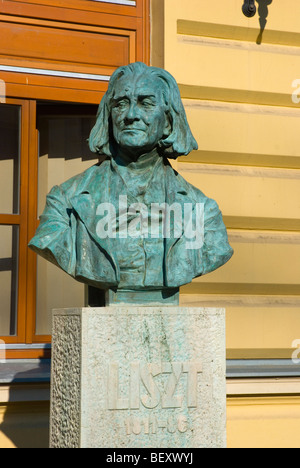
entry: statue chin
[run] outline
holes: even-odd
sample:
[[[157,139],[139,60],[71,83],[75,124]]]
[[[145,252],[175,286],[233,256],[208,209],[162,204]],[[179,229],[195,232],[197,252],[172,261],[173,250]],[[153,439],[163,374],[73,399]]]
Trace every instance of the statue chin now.
[[[146,154],[151,152],[158,147],[158,140],[150,140],[145,138],[145,133],[138,130],[138,134],[129,132],[124,132],[121,138],[115,139],[116,145],[117,154],[132,157],[136,159],[141,155]]]

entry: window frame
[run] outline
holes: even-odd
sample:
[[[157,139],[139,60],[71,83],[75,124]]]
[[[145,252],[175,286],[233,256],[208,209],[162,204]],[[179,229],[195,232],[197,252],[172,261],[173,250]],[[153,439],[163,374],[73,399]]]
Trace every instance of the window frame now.
[[[19,214],[0,214],[0,225],[19,226],[18,253],[18,281],[17,304],[16,335],[1,335],[0,340],[8,346],[6,350],[6,358],[50,358],[50,351],[51,335],[36,334],[36,324],[37,264],[37,255],[28,248],[28,243],[33,237],[39,224],[38,215],[38,175],[39,153],[39,136],[37,126],[37,110],[38,100],[28,100],[7,98],[4,105],[16,105],[20,107],[20,150],[19,158],[20,162],[19,191]],[[76,102],[85,112],[92,107],[80,102]],[[54,101],[59,107],[67,103],[61,101]],[[54,105],[51,110],[55,114],[58,107]],[[76,115],[76,106],[73,107]],[[95,106],[99,105],[95,101]]]
[[[5,78],[6,92],[5,102],[1,105],[19,105],[21,109],[20,130],[20,195],[19,214],[0,214],[0,225],[19,225],[18,291],[17,296],[17,319],[15,335],[0,336],[0,342],[5,343],[5,359],[46,359],[51,357],[51,335],[35,335],[36,321],[36,301],[37,263],[36,254],[28,248],[28,244],[34,235],[38,225],[38,151],[38,131],[36,127],[37,111],[37,102],[41,100],[58,103],[89,104],[98,105],[107,87],[107,82],[100,82],[102,90],[99,94],[99,82],[95,82],[95,88],[90,94],[88,99],[78,91],[76,100],[74,96],[76,85],[80,91],[82,80],[73,80],[73,89],[65,89],[63,100],[59,87],[53,86],[55,84],[60,85],[66,79],[55,77],[47,83],[47,77],[41,77],[38,93],[34,89],[28,94],[27,86],[22,82],[16,87],[15,85],[21,78],[19,73],[10,73],[8,78],[4,72],[1,77]]]
[[[29,141],[29,101],[18,99],[6,99],[5,103],[0,105],[15,105],[20,107],[20,122],[19,175],[19,214],[0,214],[0,225],[13,226],[19,226],[19,238],[18,242],[19,246],[18,259],[18,278],[17,301],[17,317],[16,334],[7,336],[0,337],[5,343],[10,344],[14,343],[25,342],[26,338],[25,330],[26,326],[26,311],[27,307],[26,300],[27,293],[26,289],[27,271],[27,250],[26,245],[28,234],[28,185]]]
[[[1,80],[5,85],[5,103],[21,105],[20,213],[13,215],[0,214],[0,225],[19,225],[18,302],[16,332],[15,336],[0,336],[0,340],[4,341],[6,359],[29,359],[50,357],[51,347],[51,335],[35,335],[36,319],[36,279],[37,267],[36,254],[28,248],[28,242],[34,236],[38,223],[37,215],[38,177],[38,132],[36,127],[37,109],[37,102],[45,100],[52,102],[98,105],[107,88],[109,78],[115,68],[106,63],[100,64],[96,61],[92,66],[86,64],[84,60],[79,64],[67,55],[61,61],[49,61],[44,53],[40,54],[33,41],[31,48],[22,53],[17,50],[2,56],[0,75]],[[18,25],[31,26],[34,31],[41,27],[61,30],[62,29],[92,34],[106,34],[113,38],[124,38],[128,43],[128,58],[129,62],[142,61],[149,65],[150,59],[150,0],[136,0],[136,7],[96,1],[68,0],[63,7],[60,0],[48,0],[44,2],[37,0],[4,0],[0,17],[5,24]]]

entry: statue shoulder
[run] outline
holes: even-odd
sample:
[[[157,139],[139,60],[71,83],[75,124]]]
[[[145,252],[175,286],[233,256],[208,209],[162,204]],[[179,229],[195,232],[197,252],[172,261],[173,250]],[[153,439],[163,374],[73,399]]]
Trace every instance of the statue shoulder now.
[[[101,179],[105,179],[107,172],[110,168],[110,160],[106,160],[102,162],[92,166],[83,172],[69,179],[56,188],[57,188],[69,198],[73,197],[80,192],[87,190],[90,186],[92,181],[97,177],[97,183],[101,186]]]
[[[203,203],[205,206],[205,210],[212,213],[213,215],[217,215],[220,211],[219,207],[216,201],[208,197],[199,189],[185,180],[181,175],[170,166],[170,168],[168,171],[171,177],[175,178],[177,186],[177,190],[181,192],[185,191],[187,196],[191,199],[196,203]]]

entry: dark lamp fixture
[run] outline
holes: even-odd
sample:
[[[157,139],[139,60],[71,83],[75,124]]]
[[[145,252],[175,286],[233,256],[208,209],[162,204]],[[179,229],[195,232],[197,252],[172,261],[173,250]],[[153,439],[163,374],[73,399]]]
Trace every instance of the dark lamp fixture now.
[[[242,7],[242,10],[245,16],[249,17],[253,17],[256,13],[256,11],[255,0],[244,0],[244,3]]]

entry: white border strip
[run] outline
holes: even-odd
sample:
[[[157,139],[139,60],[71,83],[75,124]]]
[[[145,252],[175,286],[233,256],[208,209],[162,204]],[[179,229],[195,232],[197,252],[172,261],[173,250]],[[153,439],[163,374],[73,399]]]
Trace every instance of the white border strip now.
[[[88,74],[79,73],[73,72],[68,72],[53,70],[42,69],[22,67],[0,65],[0,71],[12,72],[32,74],[48,76],[52,76],[69,78],[84,79],[92,80],[109,81],[110,76],[106,75]]]
[[[300,378],[280,378],[282,379],[275,378],[265,379],[227,379],[227,396],[256,395],[265,395],[263,396],[278,394],[276,395],[300,394]]]
[[[44,349],[50,349],[52,344],[48,343],[26,344],[3,344],[3,340],[2,339],[0,346],[0,350],[25,350]]]
[[[124,5],[131,6],[136,6],[136,1],[134,0],[93,0],[91,1],[96,1],[102,3],[108,3]]]

